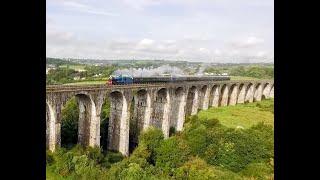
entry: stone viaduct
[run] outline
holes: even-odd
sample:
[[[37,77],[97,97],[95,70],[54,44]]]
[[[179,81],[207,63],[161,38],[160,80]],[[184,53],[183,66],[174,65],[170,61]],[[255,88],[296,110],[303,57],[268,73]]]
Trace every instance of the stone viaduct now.
[[[267,80],[262,80],[258,81],[199,81],[195,82],[147,84],[115,85],[110,86],[104,85],[72,86],[46,86],[46,141],[47,149],[54,151],[61,143],[61,121],[62,115],[61,111],[67,101],[75,95],[79,108],[78,137],[78,143],[85,146],[100,147],[100,116],[105,99],[109,98],[111,104],[108,131],[108,149],[118,151],[127,157],[129,154],[129,136],[130,124],[136,125],[135,134],[139,134],[143,130],[151,126],[162,129],[165,138],[169,137],[169,130],[172,126],[178,131],[183,130],[184,121],[186,115],[193,115],[202,109],[208,109],[208,107],[214,107],[232,105],[248,102],[259,101],[264,98],[274,98],[274,82]],[[133,106],[133,110],[129,109]],[[134,138],[137,142],[137,137]]]

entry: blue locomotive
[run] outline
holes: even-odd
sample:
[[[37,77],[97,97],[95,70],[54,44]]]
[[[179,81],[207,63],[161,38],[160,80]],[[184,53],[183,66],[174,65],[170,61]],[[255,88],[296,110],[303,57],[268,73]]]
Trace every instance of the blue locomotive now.
[[[109,80],[108,80],[107,84],[111,85],[124,84],[132,84],[134,83],[133,79],[135,79],[131,76],[127,75],[119,75],[117,76],[110,76]]]
[[[151,83],[165,83],[172,82],[201,81],[223,81],[230,80],[230,77],[228,76],[180,76],[175,77],[171,76],[161,76],[141,77],[135,77],[128,75],[119,75],[115,76],[110,76],[109,81],[108,79],[107,84],[112,85],[135,84],[134,83],[138,84]]]

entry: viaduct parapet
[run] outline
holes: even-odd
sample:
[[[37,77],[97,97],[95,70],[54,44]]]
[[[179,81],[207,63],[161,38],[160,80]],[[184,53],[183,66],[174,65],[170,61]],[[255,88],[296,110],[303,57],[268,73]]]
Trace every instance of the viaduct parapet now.
[[[258,81],[203,81],[178,83],[150,84],[112,85],[113,86],[101,85],[75,86],[46,86],[46,141],[47,149],[53,151],[61,145],[61,123],[62,115],[61,111],[68,100],[73,97],[76,97],[79,108],[78,137],[78,143],[85,146],[100,147],[100,116],[102,109],[102,105],[107,97],[110,101],[110,111],[108,133],[108,149],[118,151],[127,157],[129,154],[129,133],[138,134],[142,131],[150,126],[156,127],[162,129],[165,138],[169,138],[169,131],[172,126],[178,131],[182,131],[186,115],[193,115],[202,109],[204,110],[213,107],[233,105],[241,103],[259,101],[264,98],[274,98],[274,82],[267,80],[260,80]],[[130,128],[130,124],[135,126],[135,132],[129,132]],[[137,136],[130,138],[137,142]]]

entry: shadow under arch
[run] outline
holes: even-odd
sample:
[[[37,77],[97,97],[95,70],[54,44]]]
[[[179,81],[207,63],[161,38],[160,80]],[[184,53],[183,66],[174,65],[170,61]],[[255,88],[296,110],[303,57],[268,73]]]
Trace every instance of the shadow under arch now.
[[[163,119],[164,115],[165,106],[168,101],[167,96],[167,90],[166,88],[162,88],[156,92],[156,98],[154,102],[154,107],[152,113],[151,120],[151,124],[152,126],[157,128],[162,129],[162,125],[164,118]]]
[[[245,98],[246,90],[245,86],[242,82],[239,86],[237,103],[240,103],[238,104],[243,103],[245,102]]]
[[[221,88],[220,92],[219,105],[220,106],[227,106],[228,104],[228,98],[229,90],[226,84],[224,84]]]
[[[218,107],[219,103],[219,87],[218,85],[214,85],[211,89],[210,91],[209,98],[209,106],[216,107]]]
[[[234,85],[231,85],[228,96],[228,101],[227,105],[235,105],[237,101],[238,88],[236,87],[238,87],[237,84],[232,84]]]
[[[253,97],[254,93],[253,95],[254,91],[254,87],[252,83],[249,83],[246,88],[245,99],[245,103],[253,102]]]
[[[255,86],[253,98],[253,102],[260,101],[261,99],[262,89],[262,85],[263,84],[259,83]]]
[[[186,116],[188,116],[192,114],[192,111],[194,107],[195,105],[196,107],[195,100],[197,93],[196,94],[197,89],[196,86],[192,86],[189,90],[187,95],[186,110]]]
[[[137,147],[138,143],[138,138],[144,127],[144,125],[146,117],[147,104],[148,92],[144,89],[142,89],[137,92],[137,94],[132,98],[131,102],[130,111],[131,118],[130,116],[129,131],[129,153],[133,153],[131,152]]]
[[[182,87],[177,87],[174,91],[174,99],[172,103],[171,108],[170,125],[169,136],[178,131],[182,130],[184,119],[184,112],[185,106],[184,97],[184,88]]]
[[[206,92],[207,92],[208,86],[207,85],[203,85],[201,89],[200,90],[200,94],[199,105],[199,109],[204,109],[204,104],[205,106],[204,102],[205,104],[205,98],[204,100],[205,96]]]
[[[118,91],[114,91],[109,94],[110,102],[110,114],[108,130],[108,142],[107,140],[108,146],[108,150],[112,150],[119,151],[120,143],[120,127],[123,116],[122,111],[123,111],[124,103],[124,98],[122,93]]]

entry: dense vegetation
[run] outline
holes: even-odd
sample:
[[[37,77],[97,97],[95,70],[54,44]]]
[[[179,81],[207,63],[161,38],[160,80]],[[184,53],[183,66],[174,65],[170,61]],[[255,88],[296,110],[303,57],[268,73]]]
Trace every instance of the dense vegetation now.
[[[227,73],[231,76],[235,76],[250,77],[261,79],[273,79],[274,77],[274,70],[273,66],[236,66],[232,67],[212,67],[206,68],[205,72],[210,73],[220,74],[223,73]]]
[[[71,61],[68,61],[63,59],[55,58],[46,58],[46,64],[51,64],[55,66],[66,65],[66,64],[71,65],[72,65],[79,64]]]
[[[116,69],[115,66],[87,66],[81,65],[83,66],[77,65],[73,66],[67,65],[62,65],[64,66],[60,66],[55,69],[50,69],[46,77],[46,83],[49,84],[62,84],[74,82],[89,81],[105,81],[114,71]],[[81,68],[81,72],[77,69],[75,68]]]
[[[170,138],[165,139],[160,129],[151,128],[139,135],[139,144],[130,156],[126,158],[122,157],[119,153],[102,151],[101,149],[93,148],[84,148],[76,146],[69,150],[62,148],[54,153],[47,152],[47,179],[128,179],[132,180],[167,179],[223,179],[227,180],[234,179],[273,179],[273,159],[274,155],[273,134],[273,100],[264,100],[264,101],[242,105],[214,108],[201,112],[195,116],[188,117],[185,122],[184,131],[173,134]],[[220,112],[219,118],[213,115]],[[226,121],[232,121],[236,123],[229,123]]]

